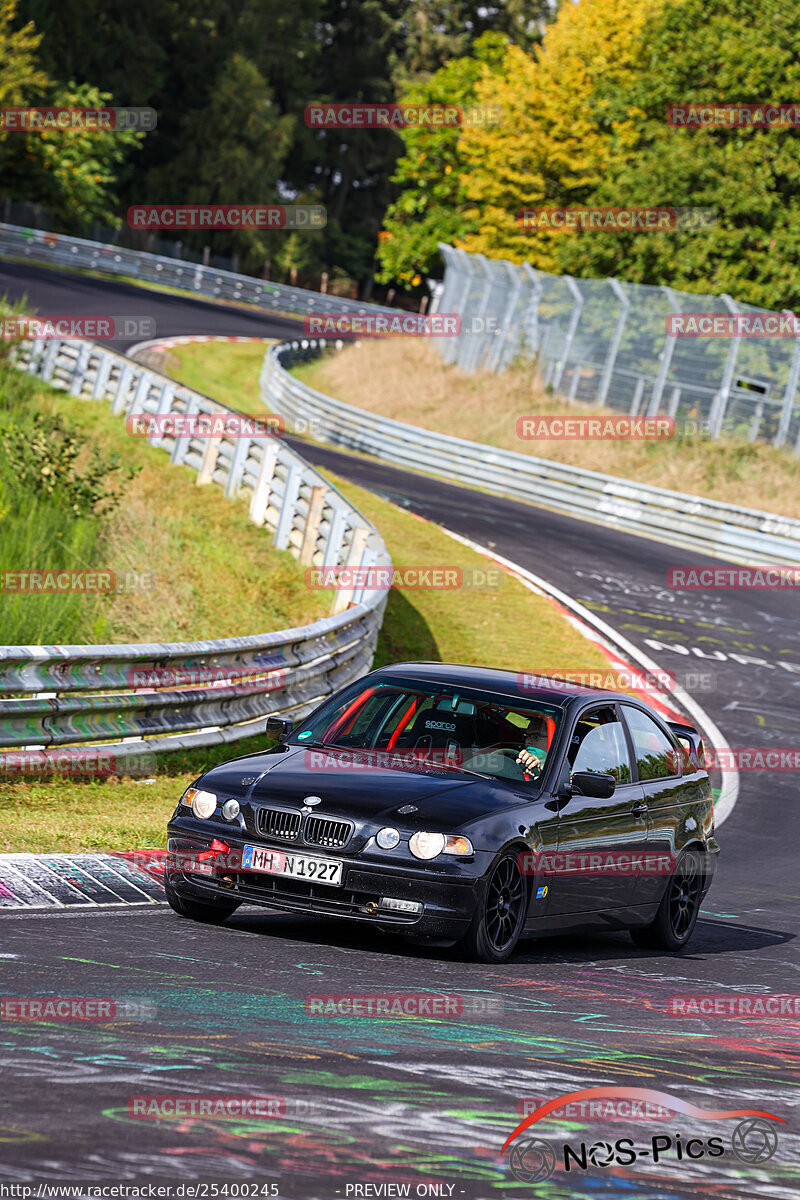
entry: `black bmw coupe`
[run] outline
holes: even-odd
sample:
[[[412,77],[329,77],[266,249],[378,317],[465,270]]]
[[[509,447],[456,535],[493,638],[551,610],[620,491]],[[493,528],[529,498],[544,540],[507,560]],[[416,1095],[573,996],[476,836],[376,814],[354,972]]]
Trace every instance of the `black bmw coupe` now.
[[[627,695],[507,671],[437,663],[401,663],[372,672],[331,697],[295,726],[284,718],[269,718],[266,731],[280,739],[270,750],[237,758],[206,772],[183,795],[168,825],[166,897],[177,914],[203,921],[224,921],[241,903],[369,922],[382,930],[442,945],[456,943],[468,959],[500,963],[512,953],[520,937],[568,931],[629,929],[636,944],[677,952],[689,941],[720,850],[715,839],[712,796],[699,732],[689,725],[664,722],[648,705]]]

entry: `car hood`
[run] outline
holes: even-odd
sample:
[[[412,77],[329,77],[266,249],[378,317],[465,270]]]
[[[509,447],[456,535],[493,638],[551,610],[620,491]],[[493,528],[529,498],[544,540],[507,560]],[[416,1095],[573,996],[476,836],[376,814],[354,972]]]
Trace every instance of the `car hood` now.
[[[220,794],[224,792],[258,804],[278,804],[300,809],[309,796],[320,797],[321,803],[314,808],[322,816],[345,816],[360,820],[376,819],[386,823],[419,825],[426,818],[454,829],[488,812],[520,804],[522,799],[492,780],[471,777],[453,769],[388,765],[387,756],[367,753],[290,747],[281,753],[250,756],[213,768],[202,777],[201,786]],[[406,815],[397,811],[410,804],[416,808]]]

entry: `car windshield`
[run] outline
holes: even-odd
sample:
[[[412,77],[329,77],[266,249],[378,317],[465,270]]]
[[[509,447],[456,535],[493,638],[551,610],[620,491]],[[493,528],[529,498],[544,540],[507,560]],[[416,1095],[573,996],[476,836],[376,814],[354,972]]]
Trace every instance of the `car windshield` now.
[[[392,764],[465,771],[508,781],[534,783],[540,779],[562,715],[559,708],[530,701],[516,702],[502,695],[429,682],[399,681],[366,683],[363,679],[321,707],[313,716],[299,725],[288,740],[292,744],[380,752]],[[522,765],[516,761],[521,751],[528,751]]]

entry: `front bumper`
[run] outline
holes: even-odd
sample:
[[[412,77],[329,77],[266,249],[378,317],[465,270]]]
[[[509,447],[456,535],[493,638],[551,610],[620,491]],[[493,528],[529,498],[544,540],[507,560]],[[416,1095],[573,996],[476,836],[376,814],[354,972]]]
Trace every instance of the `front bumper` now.
[[[167,875],[171,889],[180,896],[201,901],[236,900],[276,909],[356,920],[387,930],[394,929],[418,936],[441,939],[459,938],[466,932],[484,887],[481,874],[455,874],[461,864],[454,864],[446,875],[395,864],[388,867],[303,847],[303,852],[319,857],[339,857],[343,864],[342,885],[334,886],[236,868],[245,844],[286,852],[286,844],[250,838],[246,841],[225,837],[231,853],[198,863],[193,861],[198,853],[208,852],[211,839],[204,840],[171,825],[168,829]],[[420,914],[401,913],[378,907],[384,896],[419,902],[424,906]],[[472,872],[480,871],[480,863],[470,863]]]

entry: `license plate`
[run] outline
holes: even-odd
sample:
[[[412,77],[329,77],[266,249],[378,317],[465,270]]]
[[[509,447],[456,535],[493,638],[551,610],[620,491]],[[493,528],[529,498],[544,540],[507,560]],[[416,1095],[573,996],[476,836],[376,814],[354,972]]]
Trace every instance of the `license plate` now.
[[[275,875],[280,875],[333,886],[340,886],[342,881],[342,861],[325,859],[276,850],[246,845],[243,850],[242,869]]]

